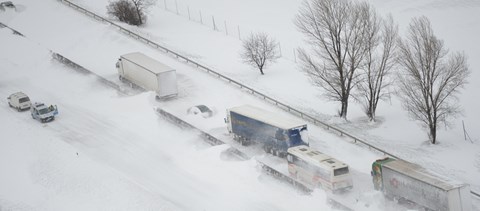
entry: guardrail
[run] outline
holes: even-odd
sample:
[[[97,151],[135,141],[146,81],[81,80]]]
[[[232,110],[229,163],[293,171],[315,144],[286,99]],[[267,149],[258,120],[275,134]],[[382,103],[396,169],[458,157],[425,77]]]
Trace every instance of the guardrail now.
[[[10,29],[13,33],[17,35],[24,36],[23,34],[10,27],[7,25],[0,22],[0,28],[6,28]]]
[[[67,58],[62,55],[52,51],[51,54],[53,59],[54,59],[72,68],[76,71],[83,74],[91,74],[95,75],[98,80],[102,83],[121,92],[121,93],[126,94],[125,91],[120,88],[120,86],[100,76],[89,70],[78,64]]]
[[[77,10],[97,20],[105,22],[118,28],[122,32],[138,40],[143,42],[152,47],[163,50],[164,52],[193,65],[200,69],[202,69],[218,78],[222,79],[239,87],[246,90],[253,95],[258,96],[266,101],[276,105],[278,107],[291,113],[292,114],[297,116],[318,126],[322,126],[329,130],[333,130],[343,136],[351,138],[356,143],[360,143],[371,149],[375,150],[396,159],[402,159],[397,156],[387,152],[339,128],[319,120],[314,117],[277,100],[266,95],[229,77],[219,73],[180,54],[156,43],[111,21],[69,1],[70,0],[58,0]],[[480,194],[473,191],[470,192],[474,195],[480,198]]]
[[[361,139],[356,137],[341,129],[331,125],[319,120],[312,116],[290,106],[264,94],[229,77],[219,73],[209,68],[175,52],[152,41],[115,23],[87,10],[82,7],[75,4],[67,0],[58,0],[77,10],[94,18],[94,19],[108,23],[113,26],[117,27],[122,32],[127,34],[132,37],[149,45],[155,48],[163,50],[164,52],[172,55],[179,59],[181,59],[188,63],[190,63],[200,69],[202,69],[218,78],[222,79],[239,87],[246,90],[253,95],[256,95],[268,102],[274,104],[282,109],[287,111],[305,120],[309,121],[318,126],[322,126],[329,130],[332,130],[338,133],[342,136],[346,136],[352,139],[356,143],[358,142],[370,148],[378,151],[393,158],[400,159],[400,158],[379,148],[372,145]]]

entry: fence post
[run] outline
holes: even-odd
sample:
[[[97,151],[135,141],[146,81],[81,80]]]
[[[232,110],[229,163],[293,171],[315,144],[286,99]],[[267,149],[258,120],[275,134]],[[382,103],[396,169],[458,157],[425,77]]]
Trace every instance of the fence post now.
[[[216,31],[217,30],[214,18],[213,14],[212,17],[213,29]]]
[[[226,20],[224,22],[225,28],[225,32],[228,37],[228,32]]]
[[[239,25],[237,25],[238,35],[239,40],[241,40],[240,28]]]
[[[296,54],[295,48],[294,50],[293,48],[294,62],[297,63]]]
[[[177,15],[179,15],[178,6],[177,0],[175,0],[176,10]]]
[[[164,0],[164,9],[168,11],[166,0]]]
[[[201,10],[199,10],[200,19],[200,23],[203,24],[203,20]]]
[[[280,55],[281,58],[282,55],[282,51],[281,47],[280,42],[278,42],[278,46]]]

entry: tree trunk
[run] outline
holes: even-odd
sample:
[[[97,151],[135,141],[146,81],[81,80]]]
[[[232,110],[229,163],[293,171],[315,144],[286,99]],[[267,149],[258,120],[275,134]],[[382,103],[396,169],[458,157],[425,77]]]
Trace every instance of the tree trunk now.
[[[434,123],[432,124],[430,124],[430,133],[429,131],[430,140],[432,144],[436,144],[436,124]]]
[[[137,14],[139,22],[139,25],[143,24],[143,22],[140,9],[138,5],[136,4],[135,3],[135,7]]]
[[[340,117],[346,119],[347,117],[348,100],[348,98],[344,99],[346,98],[344,98],[341,103],[341,106]]]
[[[263,68],[259,68],[261,74],[264,75]]]

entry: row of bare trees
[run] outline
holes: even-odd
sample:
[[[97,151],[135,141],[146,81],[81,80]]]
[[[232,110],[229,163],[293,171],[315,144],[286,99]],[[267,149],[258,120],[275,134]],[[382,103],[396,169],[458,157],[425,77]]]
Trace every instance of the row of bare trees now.
[[[454,117],[460,112],[456,99],[456,95],[466,82],[470,73],[464,53],[449,53],[448,49],[444,47],[443,41],[438,39],[434,34],[430,22],[426,17],[414,18],[409,26],[407,36],[403,38],[398,37],[398,27],[391,16],[382,17],[368,3],[343,0],[305,0],[295,20],[298,29],[305,35],[309,49],[299,49],[299,56],[301,63],[301,68],[310,78],[313,84],[323,89],[327,98],[342,103],[338,115],[346,120],[350,96],[362,103],[366,114],[371,121],[375,121],[375,114],[379,101],[394,88],[402,101],[403,107],[408,111],[412,118],[421,122],[427,128],[430,142],[436,144],[436,133],[439,123],[448,123],[449,118]],[[395,81],[398,86],[391,86]]]
[[[440,122],[448,126],[449,120],[460,113],[460,107],[457,102],[457,95],[470,73],[466,57],[463,53],[450,53],[441,40],[437,38],[433,32],[430,22],[426,17],[414,18],[408,28],[407,36],[403,38],[398,37],[398,27],[391,16],[383,17],[368,3],[345,0],[305,0],[295,20],[296,27],[305,35],[309,49],[298,49],[302,69],[310,78],[313,84],[323,89],[326,97],[331,100],[340,102],[339,116],[346,119],[350,97],[361,103],[367,116],[372,121],[376,121],[376,110],[380,101],[390,94],[392,86],[400,98],[403,106],[412,118],[421,122],[427,129],[430,142],[435,144],[437,139],[436,132]],[[241,56],[245,62],[259,69],[263,76],[265,66],[279,58],[276,41],[263,32],[249,35],[243,42],[244,49]],[[157,1],[155,0],[119,0],[110,2],[107,8],[108,13],[121,21],[134,25],[145,24],[145,11]],[[394,82],[399,85],[393,87]]]

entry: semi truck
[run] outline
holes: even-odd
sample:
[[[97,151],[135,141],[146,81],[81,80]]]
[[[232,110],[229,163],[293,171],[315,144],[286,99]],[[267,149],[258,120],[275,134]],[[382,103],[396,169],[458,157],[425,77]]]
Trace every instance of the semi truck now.
[[[150,57],[138,52],[121,55],[116,64],[116,67],[119,74],[119,78],[122,82],[126,80],[146,90],[155,91],[158,98],[163,98],[177,95],[176,70]]]
[[[261,144],[265,151],[279,157],[286,157],[288,148],[303,145],[308,145],[308,137],[307,124],[296,120],[297,119],[283,118],[277,114],[249,105],[244,105],[242,106],[234,107],[227,110],[227,114],[225,120],[229,133],[233,133],[234,139],[244,145],[255,143]]]
[[[392,158],[383,158],[375,161],[372,165],[372,171],[371,171],[374,187],[377,190],[382,191],[387,198],[392,198],[396,200],[405,200],[412,202],[429,210],[444,211],[472,211],[472,206],[469,185],[449,179],[431,172],[421,166],[401,160],[397,160]]]

